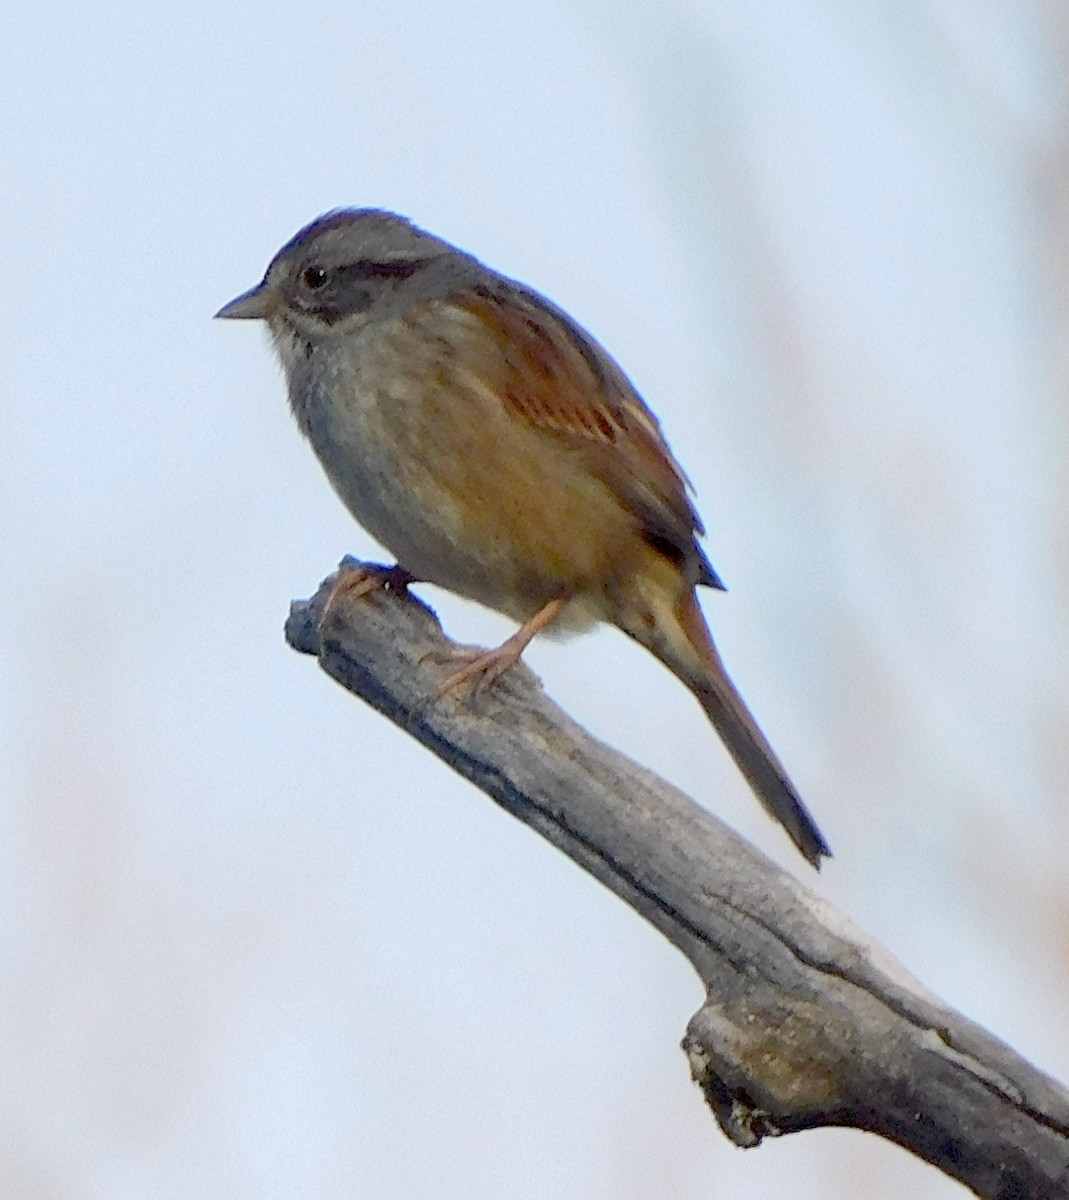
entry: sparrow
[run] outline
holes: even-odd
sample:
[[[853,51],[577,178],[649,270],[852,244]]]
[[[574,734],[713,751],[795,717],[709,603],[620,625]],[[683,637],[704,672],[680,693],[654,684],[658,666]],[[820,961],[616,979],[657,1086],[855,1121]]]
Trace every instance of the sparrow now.
[[[368,208],[331,211],[302,229],[276,253],[261,282],[220,309],[219,318],[264,320],[286,378],[290,407],[335,491],[358,522],[397,559],[397,568],[365,574],[352,584],[360,591],[422,579],[516,619],[520,629],[501,646],[471,658],[449,683],[488,684],[515,663],[538,631],[582,630],[602,621],[621,630],[652,653],[693,693],[757,797],[814,867],[831,851],[775,753],[727,673],[697,600],[697,587],[724,588],[698,540],[705,533],[685,476],[652,413],[615,360],[580,324],[543,296],[394,213]]]

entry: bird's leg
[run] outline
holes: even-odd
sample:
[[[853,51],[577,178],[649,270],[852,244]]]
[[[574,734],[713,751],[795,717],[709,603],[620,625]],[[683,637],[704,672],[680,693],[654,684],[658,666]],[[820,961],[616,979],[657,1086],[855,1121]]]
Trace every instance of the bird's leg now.
[[[320,624],[326,621],[334,605],[342,595],[357,598],[381,589],[387,589],[405,595],[410,584],[417,581],[416,577],[399,565],[388,567],[377,564],[362,563],[353,565],[354,560],[345,559],[339,568],[321,609]]]
[[[449,658],[466,660],[464,666],[446,680],[436,692],[436,699],[465,685],[477,691],[490,687],[502,674],[516,664],[532,639],[558,616],[567,602],[566,598],[555,598],[547,603],[522,625],[516,632],[497,648],[489,650],[456,648],[449,652]]]

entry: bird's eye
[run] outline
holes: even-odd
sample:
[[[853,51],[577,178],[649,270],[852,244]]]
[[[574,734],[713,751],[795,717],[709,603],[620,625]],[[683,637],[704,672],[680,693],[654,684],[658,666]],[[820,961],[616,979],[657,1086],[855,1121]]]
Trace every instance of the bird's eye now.
[[[321,266],[314,265],[306,267],[302,273],[302,281],[307,288],[314,291],[319,289],[327,282],[327,271]]]

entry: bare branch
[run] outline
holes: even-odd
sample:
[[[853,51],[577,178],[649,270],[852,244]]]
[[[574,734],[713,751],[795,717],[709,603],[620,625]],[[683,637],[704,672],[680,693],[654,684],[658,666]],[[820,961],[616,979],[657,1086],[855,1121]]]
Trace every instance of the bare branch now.
[[[429,608],[389,591],[335,603],[319,625],[328,580],[313,601],[294,604],[285,632],[292,647],[316,656],[327,673],[380,711],[605,884],[672,941],[688,958],[704,982],[707,1000],[690,1021],[683,1044],[693,1072],[724,1132],[740,1146],[756,1146],[764,1136],[829,1125],[866,1129],[898,1143],[987,1198],[1046,1200],[1069,1198],[1069,1092],[924,989],[846,919],[679,791],[588,735],[545,696],[536,677],[524,667],[509,673],[487,694],[436,699],[434,693],[451,668],[435,665],[451,648]]]

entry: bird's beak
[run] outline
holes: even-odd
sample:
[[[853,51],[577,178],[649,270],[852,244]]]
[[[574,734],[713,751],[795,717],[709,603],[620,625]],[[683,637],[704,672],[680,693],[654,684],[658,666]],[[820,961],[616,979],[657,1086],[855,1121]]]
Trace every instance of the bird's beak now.
[[[215,318],[232,319],[266,319],[274,307],[272,294],[265,280],[226,304],[215,314]]]

